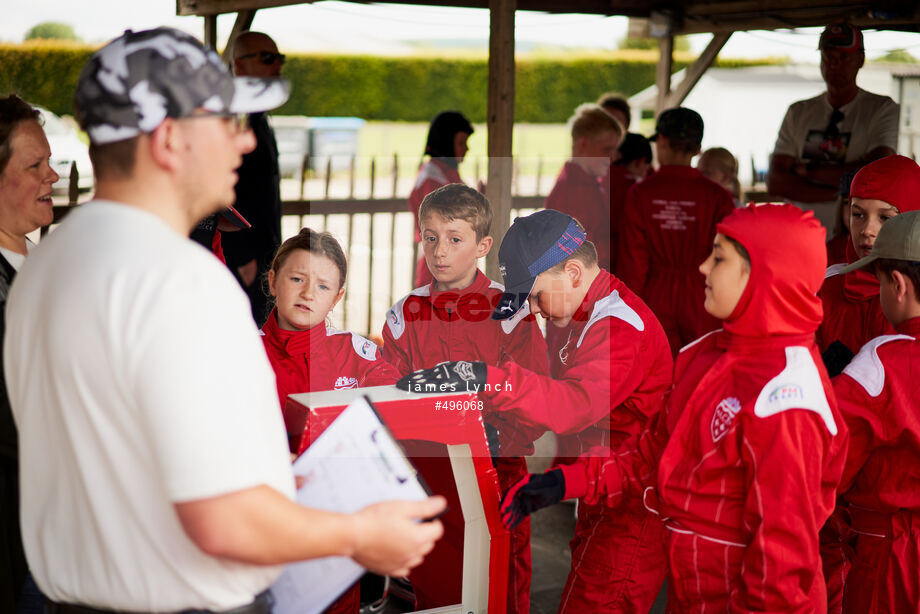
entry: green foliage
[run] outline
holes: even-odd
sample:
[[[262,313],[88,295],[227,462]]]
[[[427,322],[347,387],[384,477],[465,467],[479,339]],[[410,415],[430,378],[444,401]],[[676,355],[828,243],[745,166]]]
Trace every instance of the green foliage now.
[[[73,114],[73,95],[80,72],[93,51],[92,47],[74,44],[63,44],[56,42],[37,41],[21,45],[0,45],[0,95],[16,94],[34,104],[42,106],[58,114]]]
[[[884,55],[872,61],[903,63],[910,63],[914,64],[919,63],[917,59],[905,49],[891,49]]]
[[[293,86],[292,98],[277,112],[281,114],[316,116],[356,116],[369,120],[428,121],[441,110],[457,108],[478,124],[487,120],[488,66],[485,58],[387,57],[289,54],[284,73]],[[657,53],[632,50],[614,53],[523,59],[517,61],[515,117],[517,122],[543,123],[564,122],[579,103],[595,100],[602,92],[617,91],[629,96],[654,83]],[[47,42],[33,42],[20,45],[0,45],[0,95],[15,93],[58,114],[73,114],[72,97],[79,73],[93,50],[90,46]],[[737,67],[765,63],[734,60],[716,62],[716,66]],[[690,58],[684,54],[676,54],[674,70],[685,67]]]
[[[25,40],[44,39],[48,39],[72,41],[80,41],[72,26],[66,23],[56,22],[43,22],[32,27],[25,35]]]
[[[659,50],[659,40],[651,37],[645,38],[635,38],[626,36],[618,41],[618,49],[625,49],[654,50]],[[674,51],[690,52],[690,46],[689,39],[685,36],[676,36],[674,40]]]

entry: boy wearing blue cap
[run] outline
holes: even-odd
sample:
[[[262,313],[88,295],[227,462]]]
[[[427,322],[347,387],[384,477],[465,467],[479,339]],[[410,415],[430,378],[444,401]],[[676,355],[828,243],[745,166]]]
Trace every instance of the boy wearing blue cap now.
[[[598,266],[596,249],[574,217],[549,209],[516,220],[503,239],[498,257],[506,289],[492,317],[501,320],[511,318],[528,303],[531,312],[541,314],[558,330],[549,346],[550,376],[538,375],[514,363],[505,363],[498,367],[479,362],[450,362],[406,376],[398,386],[422,392],[427,384],[466,387],[478,386],[488,409],[555,432],[559,437],[558,458],[575,457],[595,446],[616,447],[629,438],[637,435],[661,409],[663,396],[671,383],[672,359],[665,332],[647,306],[618,279]],[[612,513],[603,506],[580,503],[572,548],[572,564],[559,612],[647,612],[659,591],[666,570],[661,523],[638,502]]]

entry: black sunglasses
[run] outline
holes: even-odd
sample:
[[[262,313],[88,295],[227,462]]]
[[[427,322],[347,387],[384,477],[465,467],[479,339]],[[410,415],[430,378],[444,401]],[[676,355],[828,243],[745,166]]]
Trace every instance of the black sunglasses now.
[[[237,59],[244,59],[258,56],[260,62],[266,65],[272,65],[277,61],[282,65],[286,62],[286,57],[284,54],[266,51],[260,51],[242,55]]]

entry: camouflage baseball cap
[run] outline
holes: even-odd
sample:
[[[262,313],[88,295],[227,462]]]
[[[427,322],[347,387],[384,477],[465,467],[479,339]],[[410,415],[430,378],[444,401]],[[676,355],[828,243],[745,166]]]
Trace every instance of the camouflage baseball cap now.
[[[129,30],[94,53],[79,76],[74,99],[77,119],[93,143],[99,145],[120,141],[153,131],[166,117],[179,118],[186,117],[199,108],[216,113],[249,113],[265,111],[278,107],[288,99],[290,92],[289,82],[280,79],[262,79],[247,77],[233,77],[215,51],[207,48],[193,36],[172,28],[161,27],[139,32]]]

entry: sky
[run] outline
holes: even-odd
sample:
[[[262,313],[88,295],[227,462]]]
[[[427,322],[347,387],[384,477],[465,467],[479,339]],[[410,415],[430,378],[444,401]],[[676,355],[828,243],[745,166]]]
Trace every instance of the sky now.
[[[452,41],[482,40],[484,51],[488,33],[488,12],[484,10],[323,1],[310,4],[264,9],[257,12],[252,28],[271,33],[283,51],[320,51],[395,54],[412,52],[414,40],[436,40],[448,45]],[[203,36],[203,20],[198,17],[176,17],[176,0],[12,0],[0,22],[0,41],[20,42],[29,28],[44,21],[58,21],[70,24],[84,41],[103,42],[115,37],[127,28],[142,29],[159,25],[170,25],[187,31],[199,37]],[[614,49],[627,30],[627,18],[571,14],[553,15],[519,10],[516,16],[516,39],[529,47],[536,45],[586,48],[602,50]],[[751,58],[786,55],[797,62],[818,62],[817,41],[820,28],[794,31],[760,31],[734,34],[721,53],[722,57]],[[905,48],[920,58],[920,34],[869,31],[865,35],[866,54],[871,60],[891,49]],[[225,41],[233,25],[234,15],[225,15],[218,19],[219,41]],[[690,37],[692,49],[699,52],[709,40],[709,34]]]

